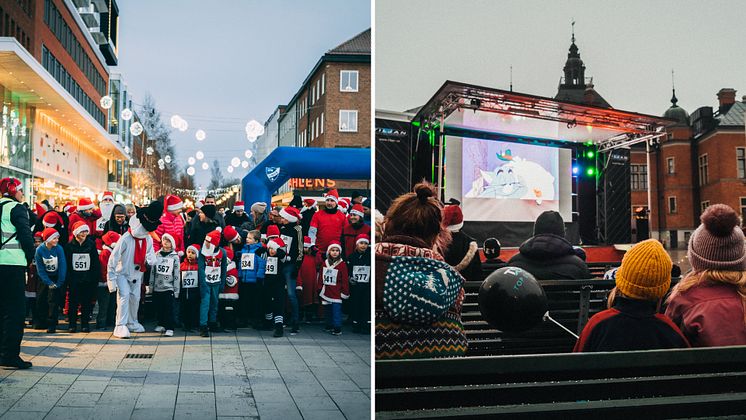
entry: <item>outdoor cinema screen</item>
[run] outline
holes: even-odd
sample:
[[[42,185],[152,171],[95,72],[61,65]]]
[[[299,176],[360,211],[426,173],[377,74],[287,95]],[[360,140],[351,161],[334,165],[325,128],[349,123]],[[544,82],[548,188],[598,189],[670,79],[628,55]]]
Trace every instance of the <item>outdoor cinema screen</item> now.
[[[540,146],[518,143],[462,138],[460,185],[465,220],[486,221],[514,221],[527,222],[534,221],[539,214],[547,210],[559,211],[567,220],[571,208],[570,197],[571,161],[569,151],[552,147]]]

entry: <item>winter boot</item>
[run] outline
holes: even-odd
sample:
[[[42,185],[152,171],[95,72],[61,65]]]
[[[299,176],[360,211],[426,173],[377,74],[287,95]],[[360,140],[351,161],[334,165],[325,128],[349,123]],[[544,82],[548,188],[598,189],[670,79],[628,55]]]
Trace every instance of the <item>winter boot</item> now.
[[[295,335],[299,333],[299,328],[298,323],[294,323],[292,326],[291,333],[291,335]]]
[[[210,337],[209,331],[207,326],[200,326],[200,336],[203,337]]]
[[[283,337],[284,334],[283,329],[283,324],[281,323],[275,323],[274,328],[274,332],[273,336],[276,337]]]

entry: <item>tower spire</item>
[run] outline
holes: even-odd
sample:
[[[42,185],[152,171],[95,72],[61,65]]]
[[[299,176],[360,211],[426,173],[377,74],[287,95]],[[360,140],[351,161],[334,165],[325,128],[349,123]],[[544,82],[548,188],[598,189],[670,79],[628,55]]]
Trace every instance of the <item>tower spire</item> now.
[[[572,30],[572,36],[571,40],[574,45],[575,42],[575,38],[574,29],[575,21],[573,17],[571,24]]]
[[[510,90],[512,93],[513,89],[513,67],[511,64],[510,69]]]
[[[672,95],[671,102],[674,107],[677,106],[678,99],[676,98],[675,91],[675,81],[674,72],[673,68],[671,72],[672,76]]]

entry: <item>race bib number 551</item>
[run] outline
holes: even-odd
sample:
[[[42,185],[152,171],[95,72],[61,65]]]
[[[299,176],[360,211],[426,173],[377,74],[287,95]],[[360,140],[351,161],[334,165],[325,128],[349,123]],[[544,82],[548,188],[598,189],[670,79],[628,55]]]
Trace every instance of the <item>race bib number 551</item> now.
[[[72,267],[74,271],[89,271],[91,262],[89,254],[83,254],[74,253],[72,256]]]

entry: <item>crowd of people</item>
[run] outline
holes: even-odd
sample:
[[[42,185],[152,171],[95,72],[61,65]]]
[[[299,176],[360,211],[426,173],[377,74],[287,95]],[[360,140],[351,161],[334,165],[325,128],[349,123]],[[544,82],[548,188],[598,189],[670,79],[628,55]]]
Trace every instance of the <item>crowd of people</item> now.
[[[481,281],[501,267],[516,267],[526,271],[538,280],[591,279],[584,249],[571,244],[566,237],[565,224],[559,212],[547,211],[539,215],[534,224],[533,235],[521,244],[516,254],[506,261],[500,259],[501,245],[497,238],[488,238],[482,245],[483,259],[478,250],[477,242],[462,231],[463,217],[459,202],[452,199],[446,203],[439,201],[432,185],[420,182],[413,190],[393,201],[385,216],[379,213],[376,217],[375,272],[376,359],[447,357],[466,355],[468,344],[461,320],[465,281]],[[607,273],[607,278],[615,280],[616,286],[608,295],[608,309],[593,316],[584,328],[574,348],[578,352],[636,350],[746,344],[746,255],[745,240],[738,214],[725,204],[709,206],[703,213],[700,226],[691,234],[687,255],[692,269],[672,288],[672,278],[682,274],[659,241],[651,239],[636,244],[625,254],[619,267]]]
[[[67,316],[67,332],[91,332],[94,313],[96,330],[113,329],[113,335],[122,339],[146,330],[139,321],[143,311],[141,297],[150,297],[157,324],[155,331],[171,337],[179,326],[208,338],[210,333],[249,327],[274,332],[274,337],[283,337],[286,324],[292,335],[299,333],[301,323],[324,321],[325,330],[334,335],[341,335],[343,312],[348,314],[354,332],[366,334],[370,329],[370,294],[371,266],[369,201],[355,191],[350,198],[340,198],[337,190],[328,190],[320,207],[315,199],[296,196],[286,207],[271,207],[261,201],[251,204],[248,213],[240,200],[229,211],[217,208],[214,196],[209,195],[193,208],[186,208],[181,198],[171,194],[140,207],[115,202],[113,194],[105,191],[97,205],[88,197],[56,207],[45,200],[31,208],[24,202],[21,182],[8,177],[0,182],[0,215],[3,241],[0,245],[0,266],[13,281],[2,284],[0,292],[1,332],[0,363],[25,369],[31,365],[18,357],[26,315],[30,327],[56,334],[61,314]]]

